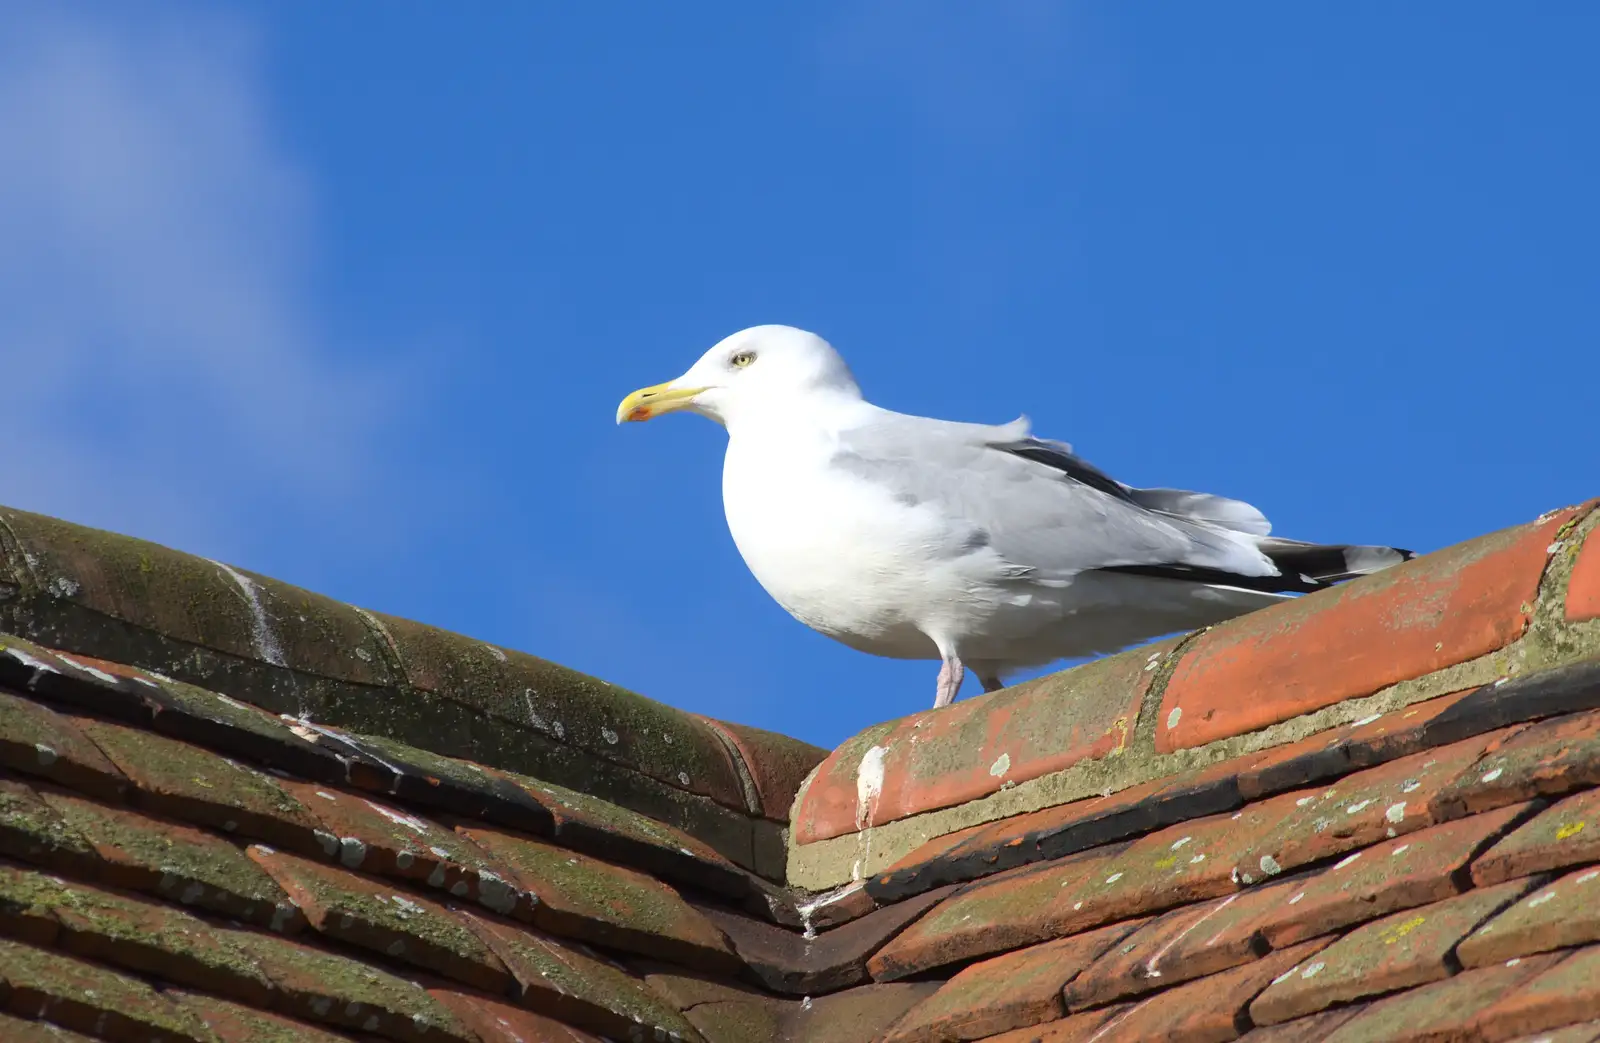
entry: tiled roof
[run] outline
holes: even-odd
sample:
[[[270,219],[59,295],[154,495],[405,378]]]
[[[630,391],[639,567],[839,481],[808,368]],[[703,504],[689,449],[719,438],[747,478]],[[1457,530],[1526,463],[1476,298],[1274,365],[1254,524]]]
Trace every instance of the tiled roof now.
[[[870,729],[830,754],[780,736],[689,715],[518,652],[340,604],[265,578],[130,540],[0,508],[0,880],[0,1039],[525,1041],[688,1040],[706,1043],[899,1043],[1125,1041],[1600,1040],[1600,543],[1600,512],[1590,503],[1233,622]]]

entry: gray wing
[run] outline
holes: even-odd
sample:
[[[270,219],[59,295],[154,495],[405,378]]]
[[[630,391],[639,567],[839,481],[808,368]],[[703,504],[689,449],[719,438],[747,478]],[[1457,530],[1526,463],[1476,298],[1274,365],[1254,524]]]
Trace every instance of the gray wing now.
[[[952,524],[953,553],[990,547],[1030,580],[1065,579],[1085,570],[1127,566],[1182,566],[1247,576],[1272,575],[1276,570],[1262,553],[1217,526],[1148,509],[1137,501],[1138,493],[1076,457],[1065,444],[1031,438],[1025,419],[1003,426],[954,423],[885,412],[874,422],[843,433],[831,465],[882,487],[903,504],[933,504]]]

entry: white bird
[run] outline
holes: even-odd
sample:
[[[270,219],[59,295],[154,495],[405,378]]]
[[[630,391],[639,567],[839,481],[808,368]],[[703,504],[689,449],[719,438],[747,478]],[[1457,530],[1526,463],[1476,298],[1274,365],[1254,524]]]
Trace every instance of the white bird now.
[[[1032,437],[1026,416],[1000,426],[945,421],[889,411],[867,402],[842,357],[820,336],[792,327],[768,324],[744,330],[717,343],[679,378],[632,392],[618,405],[618,424],[685,409],[719,421],[729,434],[722,481],[725,518],[741,556],[762,587],[798,621],[855,649],[886,657],[941,660],[934,707],[952,702],[969,667],[987,692],[1000,688],[1008,671],[1118,650],[1160,635],[1207,626],[1272,603],[1407,560],[1411,552],[1387,547],[1310,544],[1273,537],[1264,514],[1246,503],[1206,493],[1127,487],[1074,455],[1069,444]]]

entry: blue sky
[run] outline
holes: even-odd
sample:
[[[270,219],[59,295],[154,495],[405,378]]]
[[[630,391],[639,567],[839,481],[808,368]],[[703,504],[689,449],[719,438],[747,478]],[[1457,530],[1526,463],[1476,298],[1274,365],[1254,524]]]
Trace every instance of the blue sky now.
[[[1600,385],[1597,6],[1579,3],[1354,5],[856,2],[643,4],[117,3],[8,3],[0,71],[0,354],[9,375],[11,448],[0,501],[166,542],[334,595],[554,658],[675,705],[832,745],[868,724],[929,705],[935,665],[871,659],[809,632],[769,601],[737,558],[720,513],[721,429],[689,415],[617,429],[612,410],[629,389],[672,377],[726,333],[764,321],[808,326],[835,342],[880,405],[947,418],[1002,422],[1022,413],[1127,482],[1208,490],[1253,501],[1290,537],[1439,548],[1600,492],[1593,390]]]

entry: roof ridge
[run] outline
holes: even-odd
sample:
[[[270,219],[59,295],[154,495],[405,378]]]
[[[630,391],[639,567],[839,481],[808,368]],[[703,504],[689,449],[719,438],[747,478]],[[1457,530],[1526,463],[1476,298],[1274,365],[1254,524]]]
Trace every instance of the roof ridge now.
[[[772,879],[783,878],[783,826],[800,779],[826,752],[778,734],[710,721],[534,656],[405,619],[345,604],[264,576],[144,541],[0,506],[0,586],[10,593],[0,603],[0,627],[53,648],[139,667],[210,689],[265,709],[535,776],[676,824]]]

